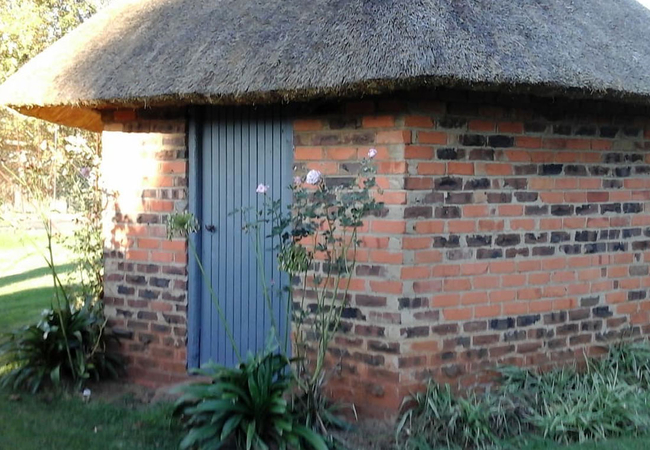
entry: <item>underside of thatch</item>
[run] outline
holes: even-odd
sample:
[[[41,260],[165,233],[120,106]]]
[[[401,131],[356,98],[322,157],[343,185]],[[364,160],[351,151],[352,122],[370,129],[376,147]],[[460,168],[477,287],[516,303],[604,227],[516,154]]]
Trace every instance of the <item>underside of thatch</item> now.
[[[106,9],[32,60],[0,87],[0,102],[24,113],[60,123],[94,129],[102,126],[95,109],[199,103],[265,103],[384,92],[428,86],[461,86],[465,88],[524,90],[544,95],[568,95],[650,103],[650,12],[633,0],[144,0],[121,2]]]

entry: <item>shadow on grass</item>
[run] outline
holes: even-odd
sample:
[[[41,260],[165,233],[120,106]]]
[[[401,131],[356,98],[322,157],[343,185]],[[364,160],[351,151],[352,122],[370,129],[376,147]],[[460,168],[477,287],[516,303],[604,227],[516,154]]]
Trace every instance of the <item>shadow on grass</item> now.
[[[45,266],[29,270],[21,273],[7,276],[0,277],[0,288],[3,288],[19,282],[27,282],[33,279],[40,278],[51,274],[50,269],[46,266]],[[74,263],[68,263],[57,267],[58,274],[68,272],[74,269]]]

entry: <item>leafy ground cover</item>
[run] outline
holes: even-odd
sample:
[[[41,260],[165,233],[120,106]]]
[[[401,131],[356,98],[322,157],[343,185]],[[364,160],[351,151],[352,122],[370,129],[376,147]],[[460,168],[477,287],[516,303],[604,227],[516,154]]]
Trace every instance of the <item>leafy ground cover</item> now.
[[[44,232],[40,231],[17,233],[13,230],[7,229],[0,229],[0,333],[12,330],[23,325],[37,321],[43,309],[50,307],[53,293],[51,274],[42,255],[46,248],[46,240]],[[63,277],[73,268],[71,253],[61,244],[57,243],[55,247],[55,261]]]
[[[126,395],[110,402],[93,400],[85,404],[80,398],[62,395],[54,397],[46,395],[37,396],[21,395],[19,400],[15,400],[14,394],[0,391],[0,449],[79,450],[154,450],[176,450],[181,438],[181,434],[177,424],[171,417],[171,404],[165,403],[144,406]]]

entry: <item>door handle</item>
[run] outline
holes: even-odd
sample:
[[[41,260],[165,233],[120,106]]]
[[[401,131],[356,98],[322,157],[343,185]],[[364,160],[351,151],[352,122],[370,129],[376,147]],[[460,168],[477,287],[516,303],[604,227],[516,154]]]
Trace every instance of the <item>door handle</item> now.
[[[213,225],[205,225],[205,228],[208,232],[213,233],[216,231],[216,227]]]

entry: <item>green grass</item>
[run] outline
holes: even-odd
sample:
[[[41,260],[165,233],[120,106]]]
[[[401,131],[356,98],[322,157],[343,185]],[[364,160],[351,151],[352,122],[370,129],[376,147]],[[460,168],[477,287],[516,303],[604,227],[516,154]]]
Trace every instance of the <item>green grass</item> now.
[[[5,332],[38,320],[43,309],[50,307],[53,298],[52,277],[42,254],[46,252],[46,238],[44,232],[17,233],[12,230],[0,230],[0,332]],[[62,244],[58,243],[54,246],[54,257],[62,279],[73,268],[71,254]]]
[[[549,450],[553,449],[570,450],[642,450],[650,449],[650,436],[648,437],[611,439],[600,442],[592,442],[581,444],[575,444],[567,446],[559,446],[558,444],[549,442],[541,442],[523,447],[522,450]]]
[[[182,437],[178,424],[171,419],[171,405],[161,404],[144,407],[132,404],[124,399],[114,403],[104,403],[96,400],[86,404],[79,399],[62,396],[53,400],[45,401],[44,397],[21,395],[20,401],[10,401],[8,393],[0,392],[0,449],[43,450],[112,450],[123,449],[127,450],[172,449],[176,450]]]

